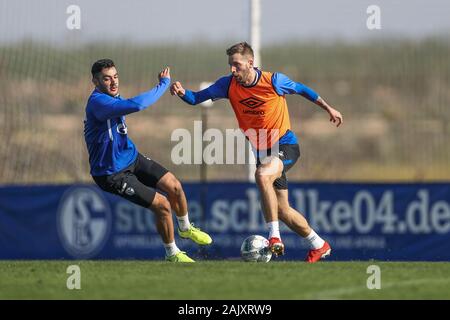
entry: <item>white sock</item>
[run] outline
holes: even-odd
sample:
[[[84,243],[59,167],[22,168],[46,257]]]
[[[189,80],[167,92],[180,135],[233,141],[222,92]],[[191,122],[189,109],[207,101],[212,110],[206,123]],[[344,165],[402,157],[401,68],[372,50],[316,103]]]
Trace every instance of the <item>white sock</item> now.
[[[166,252],[166,256],[172,256],[180,252],[180,250],[175,243],[175,241],[172,242],[167,244],[165,243],[164,242],[164,247]]]
[[[305,239],[309,242],[311,249],[317,249],[321,248],[324,244],[325,241],[313,230],[311,228],[311,232]]]
[[[176,217],[178,222],[178,226],[181,231],[186,231],[190,228],[191,224],[190,223],[188,214],[186,213],[187,214],[181,217],[177,216]]]
[[[279,228],[279,222],[277,221],[271,221],[273,222],[269,222],[266,224],[269,229],[269,239],[273,237],[275,237],[281,239]]]

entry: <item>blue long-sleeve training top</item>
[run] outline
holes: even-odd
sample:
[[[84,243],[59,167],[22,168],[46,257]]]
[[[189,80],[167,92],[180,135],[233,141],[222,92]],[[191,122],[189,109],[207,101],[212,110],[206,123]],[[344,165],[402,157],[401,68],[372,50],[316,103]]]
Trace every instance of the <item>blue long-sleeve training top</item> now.
[[[118,172],[124,169],[130,165],[136,160],[138,153],[137,149],[133,142],[128,138],[125,120],[125,115],[142,110],[153,104],[162,96],[169,86],[170,82],[170,78],[161,78],[159,84],[150,90],[130,99],[124,99],[120,96],[113,97],[96,89],[92,93],[88,100],[86,108],[86,117],[84,123],[84,135],[89,155],[90,170],[91,176],[97,176],[110,175]]]

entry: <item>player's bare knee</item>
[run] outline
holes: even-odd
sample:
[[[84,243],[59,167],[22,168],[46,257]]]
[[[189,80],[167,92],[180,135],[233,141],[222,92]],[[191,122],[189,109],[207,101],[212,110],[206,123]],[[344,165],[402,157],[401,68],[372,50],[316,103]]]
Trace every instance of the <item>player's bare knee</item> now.
[[[265,186],[270,185],[273,183],[274,179],[272,176],[264,173],[262,169],[261,171],[260,168],[258,168],[255,173],[255,182],[260,186]]]
[[[178,197],[181,195],[182,191],[182,186],[179,180],[174,177],[171,181],[170,183],[170,187],[169,191],[172,197]]]
[[[270,161],[262,164],[262,165],[258,167],[255,173],[255,179],[257,183],[264,184],[272,184],[274,180],[278,178],[281,176],[283,168],[283,164],[281,160],[277,158],[272,157]]]
[[[172,198],[180,196],[182,192],[182,187],[180,182],[173,174],[169,172],[163,179],[163,185],[158,187],[167,192],[170,198]]]
[[[276,178],[280,177],[280,172],[272,172],[272,170],[267,170],[264,168],[258,168],[255,173],[255,180],[257,184],[261,186],[265,186],[272,185]]]
[[[276,166],[277,170],[282,171],[284,166],[284,165],[281,159],[277,157],[274,157],[272,161],[272,163]]]

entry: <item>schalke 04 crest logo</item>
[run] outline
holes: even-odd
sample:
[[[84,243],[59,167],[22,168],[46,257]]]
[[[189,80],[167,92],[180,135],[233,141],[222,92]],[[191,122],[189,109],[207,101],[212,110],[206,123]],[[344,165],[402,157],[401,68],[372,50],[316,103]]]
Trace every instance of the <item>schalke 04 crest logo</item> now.
[[[96,255],[103,247],[108,238],[111,227],[111,213],[108,202],[104,199],[101,193],[92,188],[86,187],[73,187],[66,191],[61,199],[57,214],[57,223],[58,233],[62,244],[66,251],[75,258],[82,259],[90,258]]]

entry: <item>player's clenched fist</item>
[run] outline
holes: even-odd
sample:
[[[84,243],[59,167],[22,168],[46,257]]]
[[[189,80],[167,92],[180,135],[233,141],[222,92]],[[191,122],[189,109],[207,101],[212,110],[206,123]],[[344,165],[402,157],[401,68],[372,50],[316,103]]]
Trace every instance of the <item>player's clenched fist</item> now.
[[[170,69],[171,68],[167,67],[165,68],[159,73],[158,78],[160,81],[161,79],[162,78],[169,78],[170,80]]]
[[[182,86],[180,82],[177,81],[171,84],[170,91],[172,95],[177,95],[181,97],[183,97],[185,94],[185,90]]]

